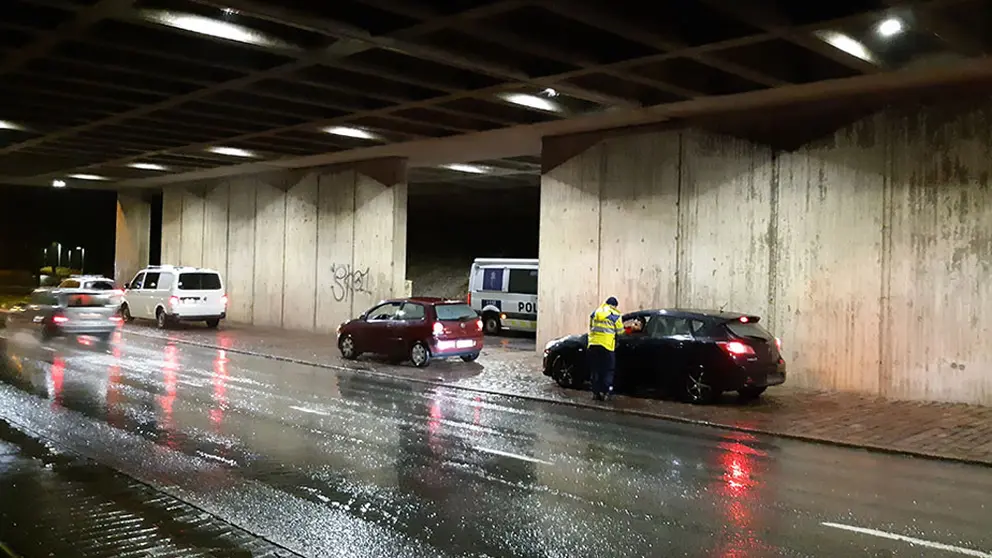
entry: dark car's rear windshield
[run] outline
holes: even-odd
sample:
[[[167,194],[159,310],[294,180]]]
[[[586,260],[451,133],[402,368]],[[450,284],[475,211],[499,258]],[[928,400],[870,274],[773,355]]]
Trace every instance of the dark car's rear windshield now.
[[[728,329],[736,336],[746,338],[755,338],[769,341],[774,339],[773,335],[756,323],[743,323],[739,321],[727,322]]]
[[[62,301],[65,306],[70,307],[101,307],[111,305],[111,300],[109,296],[104,294],[97,294],[81,293],[79,294],[67,294],[62,296]]]
[[[178,287],[181,290],[221,290],[221,281],[219,275],[212,273],[180,273]]]
[[[468,304],[446,304],[435,306],[438,321],[462,321],[475,318],[479,315]]]

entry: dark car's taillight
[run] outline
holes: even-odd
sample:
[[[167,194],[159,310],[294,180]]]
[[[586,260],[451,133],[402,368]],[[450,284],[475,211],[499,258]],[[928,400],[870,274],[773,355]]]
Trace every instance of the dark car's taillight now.
[[[718,343],[722,349],[730,355],[735,357],[742,356],[752,356],[756,354],[753,347],[740,341],[724,341]]]
[[[60,314],[58,315],[53,316],[52,320],[54,324],[61,325],[69,322],[69,318],[63,315]]]

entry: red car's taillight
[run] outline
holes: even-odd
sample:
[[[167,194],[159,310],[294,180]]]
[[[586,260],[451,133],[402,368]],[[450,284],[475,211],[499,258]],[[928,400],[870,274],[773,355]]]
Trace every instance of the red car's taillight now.
[[[746,344],[739,341],[731,341],[727,342],[720,342],[719,344],[726,352],[732,356],[744,356],[755,355],[754,348]]]
[[[476,325],[479,331],[482,331],[483,329],[483,322],[481,318],[476,320]]]
[[[439,336],[443,335],[444,332],[444,328],[443,324],[439,322],[435,322],[433,325],[433,335],[435,336]]]

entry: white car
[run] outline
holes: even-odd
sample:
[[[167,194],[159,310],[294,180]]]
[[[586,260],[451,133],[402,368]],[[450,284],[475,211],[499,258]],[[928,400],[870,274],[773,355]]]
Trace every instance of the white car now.
[[[203,321],[211,328],[216,328],[226,316],[228,300],[220,274],[213,269],[167,266],[150,266],[138,272],[132,281],[125,284],[124,299],[120,310],[125,321],[136,319],[150,319],[155,321],[160,329],[181,321]]]
[[[98,275],[74,275],[60,282],[57,288],[64,292],[69,292],[77,290],[82,291],[106,291],[110,298],[111,304],[118,309],[123,301],[124,290],[116,287],[114,280]]]

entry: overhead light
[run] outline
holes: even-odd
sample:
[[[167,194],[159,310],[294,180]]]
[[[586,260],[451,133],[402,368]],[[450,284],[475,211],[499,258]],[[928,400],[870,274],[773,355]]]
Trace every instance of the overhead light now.
[[[549,112],[561,112],[561,107],[556,103],[547,99],[532,95],[517,93],[504,93],[497,96],[508,102],[526,107]]]
[[[543,93],[543,94],[549,97],[557,97],[558,93],[555,89],[551,88],[547,88],[541,92]]]
[[[163,171],[167,170],[167,167],[158,164],[146,163],[131,163],[127,165],[131,168],[143,170]]]
[[[207,151],[217,154],[236,157],[251,158],[257,156],[253,152],[237,148],[229,147],[212,147],[207,149]]]
[[[866,46],[848,35],[834,31],[828,31],[822,30],[814,32],[816,36],[825,42],[838,49],[862,60],[872,63],[877,63],[873,54],[868,50]]]
[[[882,21],[877,27],[877,31],[881,36],[886,38],[894,36],[904,31],[904,24],[899,18],[889,18]]]
[[[445,169],[461,172],[475,174],[485,174],[489,172],[489,168],[475,165],[463,164],[450,164],[446,165],[442,165],[441,168],[447,168]]]
[[[59,188],[63,188],[66,186],[66,182],[64,180],[56,179],[52,181],[52,187]]]
[[[262,46],[287,48],[291,46],[286,43],[269,37],[257,31],[241,25],[196,15],[162,10],[142,10],[141,14],[144,19],[163,25],[213,37],[244,43]]]
[[[330,127],[322,129],[325,133],[342,136],[363,139],[378,139],[378,136],[362,129],[350,127],[337,126],[339,127]]]
[[[0,129],[13,130],[23,130],[23,127],[13,122],[4,120],[0,120]]]
[[[80,180],[95,181],[100,181],[107,180],[107,177],[102,176],[98,175],[88,174],[72,174],[68,177]]]

